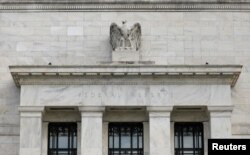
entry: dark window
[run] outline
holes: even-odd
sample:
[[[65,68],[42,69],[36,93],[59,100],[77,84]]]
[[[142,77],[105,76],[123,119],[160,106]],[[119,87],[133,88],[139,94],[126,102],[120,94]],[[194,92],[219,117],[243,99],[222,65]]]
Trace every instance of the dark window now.
[[[174,126],[175,132],[175,155],[204,155],[204,150],[203,145],[204,147],[203,130],[203,124],[201,123],[175,123],[175,128]]]
[[[110,123],[109,126],[109,155],[143,155],[143,124],[141,123]]]
[[[49,123],[48,142],[48,155],[77,155],[77,124],[75,123]]]

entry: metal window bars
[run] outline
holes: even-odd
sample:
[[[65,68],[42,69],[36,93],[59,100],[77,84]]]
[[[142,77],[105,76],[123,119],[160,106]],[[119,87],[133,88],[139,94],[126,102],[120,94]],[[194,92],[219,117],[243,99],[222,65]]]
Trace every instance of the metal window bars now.
[[[77,124],[75,123],[49,123],[48,129],[49,127],[48,138],[48,155],[77,155]]]
[[[143,155],[143,124],[141,123],[109,123],[109,144],[108,155]]]
[[[175,155],[204,155],[204,143],[203,124],[201,123],[175,123],[174,129],[175,131]]]

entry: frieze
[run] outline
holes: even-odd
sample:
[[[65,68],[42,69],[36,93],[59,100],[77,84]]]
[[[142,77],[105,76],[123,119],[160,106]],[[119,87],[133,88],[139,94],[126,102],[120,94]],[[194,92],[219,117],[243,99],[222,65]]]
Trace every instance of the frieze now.
[[[104,94],[103,92],[96,92],[96,90],[92,91],[91,92],[88,88],[88,90],[83,91],[83,97],[87,99],[90,98],[90,99],[93,98],[98,98],[102,99],[103,98],[115,98],[119,99],[120,98],[125,94],[127,95],[125,96],[131,96],[131,94],[126,94],[126,92],[118,91],[114,92],[114,91],[109,92]],[[162,92],[158,91],[160,92],[152,92],[148,93],[144,92],[135,92],[133,93],[133,97],[140,98],[144,98],[148,96],[152,98],[161,98],[165,96],[167,96],[170,94],[167,92]]]

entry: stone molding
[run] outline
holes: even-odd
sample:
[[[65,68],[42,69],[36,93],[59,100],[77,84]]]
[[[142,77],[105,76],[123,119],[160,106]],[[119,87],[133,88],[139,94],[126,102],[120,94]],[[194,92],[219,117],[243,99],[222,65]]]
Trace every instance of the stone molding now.
[[[250,0],[174,0],[176,1],[170,0],[129,0],[131,1],[123,0],[118,0],[120,1],[114,0],[52,0],[54,1],[48,0],[0,0],[0,11],[25,11],[23,12],[32,11],[91,11],[250,11]]]
[[[188,84],[197,85],[229,85],[234,86],[241,72],[242,66],[240,65],[177,65],[173,66],[163,65],[92,65],[88,66],[10,66],[10,71],[16,85],[16,86],[20,87],[22,85],[110,85],[114,84],[121,85],[162,85],[166,84],[171,85],[184,85]]]

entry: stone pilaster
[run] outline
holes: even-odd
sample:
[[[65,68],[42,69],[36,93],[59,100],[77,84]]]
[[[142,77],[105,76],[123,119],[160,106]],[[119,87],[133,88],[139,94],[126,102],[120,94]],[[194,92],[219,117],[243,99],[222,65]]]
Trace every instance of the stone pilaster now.
[[[43,122],[42,125],[42,155],[47,155],[48,153],[47,154],[48,150],[48,128],[49,122]]]
[[[109,146],[108,145],[109,141],[108,143],[109,135],[108,126],[109,122],[103,122],[103,137],[102,135],[103,141],[103,155],[108,155],[108,148]]]
[[[102,155],[102,142],[103,126],[102,128],[103,121],[102,116],[103,118],[103,113],[105,109],[104,107],[100,107],[82,106],[84,107],[79,107],[79,111],[81,112],[81,155]]]
[[[170,128],[171,130],[170,121],[170,115],[173,108],[174,107],[170,106],[168,107],[147,107],[147,109],[149,113],[149,142],[150,140],[149,149],[150,155],[170,155],[171,153],[171,135]]]
[[[144,155],[149,155],[149,122],[143,122],[143,130],[144,144]]]
[[[44,110],[44,107],[27,107],[21,106],[20,108],[19,106],[20,116],[20,151],[19,155],[42,155],[42,114]]]
[[[231,118],[233,107],[234,106],[208,106],[208,110],[210,113],[210,124],[211,138],[229,138],[232,136],[231,129],[232,124],[231,123]]]
[[[77,154],[80,155],[81,155],[81,124],[79,121],[77,124]]]

